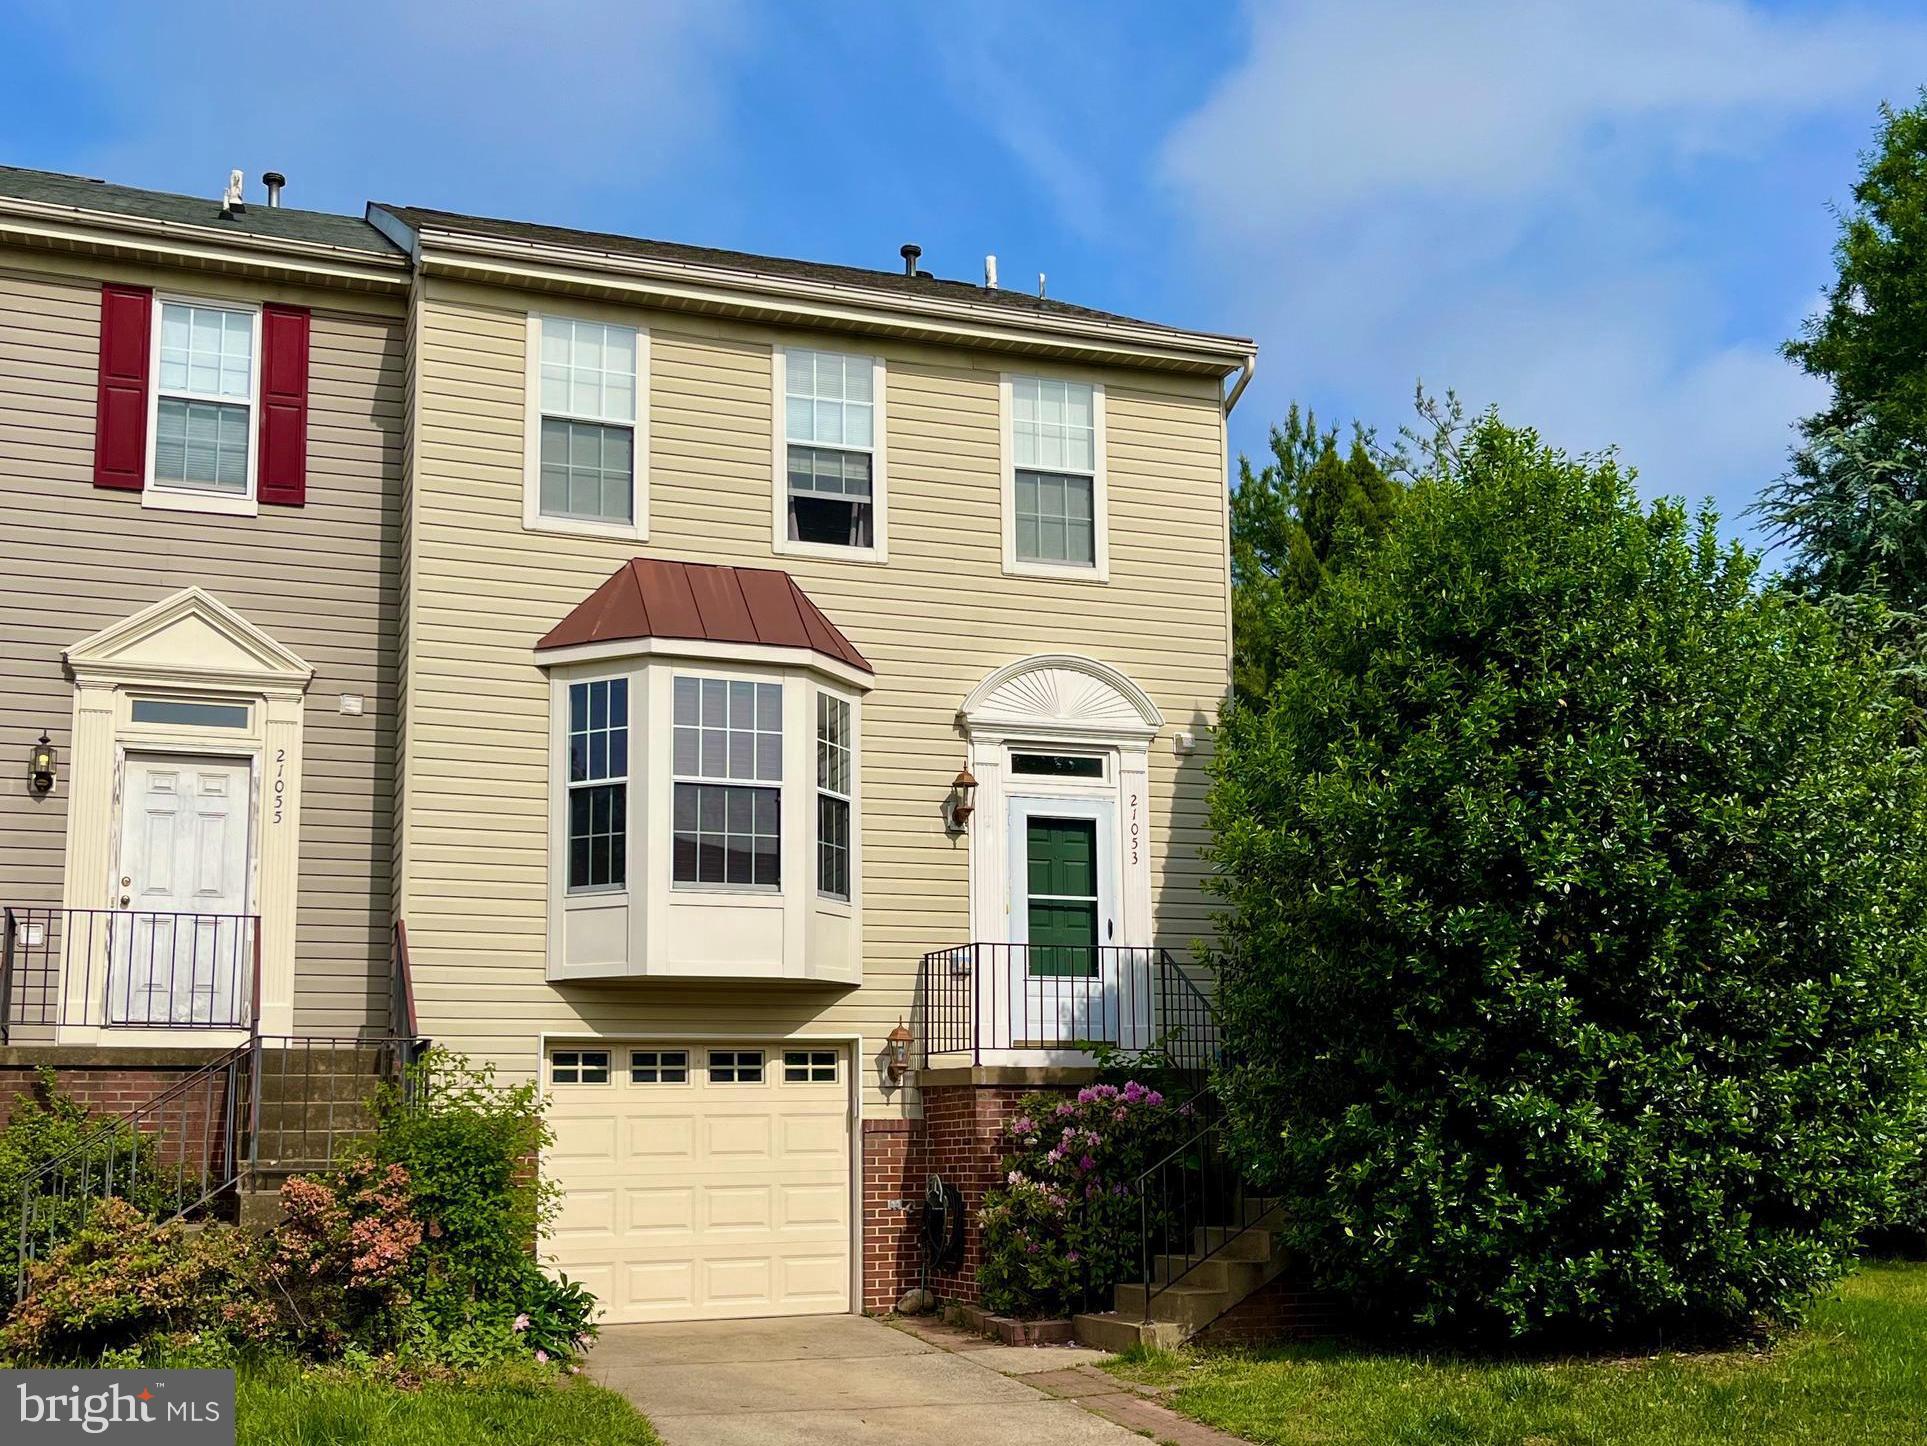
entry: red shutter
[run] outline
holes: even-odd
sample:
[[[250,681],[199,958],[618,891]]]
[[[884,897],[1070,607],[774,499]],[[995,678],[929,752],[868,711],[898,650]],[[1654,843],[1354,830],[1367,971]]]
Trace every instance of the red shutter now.
[[[267,304],[263,309],[258,499],[262,504],[301,506],[305,503],[308,367],[310,316],[308,309]]]
[[[94,483],[98,487],[140,491],[144,487],[152,298],[151,289],[107,284],[102,286]]]

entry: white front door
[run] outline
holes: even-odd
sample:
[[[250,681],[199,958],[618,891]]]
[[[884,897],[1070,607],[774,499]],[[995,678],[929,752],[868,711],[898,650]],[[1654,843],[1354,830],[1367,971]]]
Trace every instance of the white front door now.
[[[1004,968],[984,971],[993,989],[1001,985],[1007,997],[990,1005],[1008,1021],[1007,1047],[1018,1049],[1064,1049],[1091,1042],[1134,1043],[1139,1015],[1149,1015],[1148,977],[1142,950],[1120,948],[1116,887],[1115,809],[1109,798],[1052,795],[1012,797],[1008,817],[1010,951]]]
[[[246,1025],[254,954],[254,921],[248,916],[249,842],[249,764],[240,761],[153,755],[127,758],[119,862],[114,898],[120,912],[113,917],[106,1015],[110,1024],[158,1026]]]

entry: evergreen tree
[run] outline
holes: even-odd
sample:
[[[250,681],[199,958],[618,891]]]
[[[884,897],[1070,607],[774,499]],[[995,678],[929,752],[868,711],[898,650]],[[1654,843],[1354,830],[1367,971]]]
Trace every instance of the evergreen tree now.
[[[1336,429],[1320,432],[1313,414],[1293,404],[1284,423],[1270,430],[1271,461],[1256,471],[1248,458],[1240,458],[1240,479],[1231,501],[1234,650],[1234,689],[1246,703],[1262,700],[1278,667],[1278,643],[1283,612],[1313,595],[1361,547],[1381,537],[1395,514],[1400,488],[1375,461],[1362,430],[1355,435],[1348,453],[1339,451]]]
[[[1825,306],[1784,349],[1787,356],[1832,387],[1828,405],[1802,423],[1803,444],[1795,451],[1790,472],[1769,488],[1754,509],[1792,553],[1791,585],[1868,620],[1903,653],[1902,666],[1916,672],[1927,599],[1927,102],[1923,103],[1902,112],[1883,107],[1877,146],[1867,155],[1835,248],[1837,274]]]

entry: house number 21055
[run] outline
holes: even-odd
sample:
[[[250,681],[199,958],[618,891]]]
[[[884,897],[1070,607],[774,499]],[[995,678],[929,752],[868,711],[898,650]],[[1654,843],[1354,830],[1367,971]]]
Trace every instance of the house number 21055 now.
[[[276,749],[274,762],[272,823],[278,825],[283,821],[285,807],[286,785],[285,771],[286,749]]]

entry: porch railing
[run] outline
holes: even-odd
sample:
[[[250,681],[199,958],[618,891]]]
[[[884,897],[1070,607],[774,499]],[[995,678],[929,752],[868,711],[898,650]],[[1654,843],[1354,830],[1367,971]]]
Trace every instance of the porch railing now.
[[[1218,1038],[1211,1002],[1167,950],[1154,947],[1062,945],[976,942],[927,953],[921,963],[918,999],[925,1066],[949,1059],[977,1064],[1038,1054],[1093,1053],[1094,1046],[1134,1056],[1155,1050],[1170,1069],[1205,1074],[1217,1056]]]
[[[192,1070],[146,1103],[117,1117],[94,1121],[75,1146],[30,1174],[19,1186],[16,1297],[26,1289],[28,1266],[67,1238],[93,1207],[107,1198],[124,1199],[160,1222],[181,1218],[234,1218],[240,1188],[274,1189],[290,1173],[327,1169],[374,1127],[371,1100],[379,1088],[405,1086],[407,1066],[420,1056],[425,1040],[374,1035],[336,1038],[258,1036]]]
[[[391,935],[390,984],[388,1018],[389,1034],[398,1037],[415,1038],[419,1032],[407,932],[405,921],[396,919]]]
[[[0,923],[0,1044],[22,1029],[91,1025],[154,1029],[228,1029],[253,1027],[257,1019],[261,952],[261,921],[259,915],[171,911],[7,907]]]

